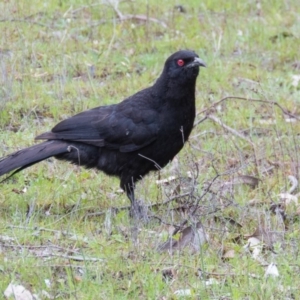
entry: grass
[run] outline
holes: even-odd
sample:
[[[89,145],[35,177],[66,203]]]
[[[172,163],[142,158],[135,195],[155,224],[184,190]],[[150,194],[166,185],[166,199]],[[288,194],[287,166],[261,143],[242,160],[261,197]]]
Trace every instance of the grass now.
[[[175,190],[182,195],[188,191],[192,196],[173,200],[167,205],[154,207],[152,213],[169,225],[154,221],[141,227],[136,242],[132,237],[132,225],[126,210],[115,214],[109,208],[128,205],[127,197],[120,192],[118,180],[92,170],[86,170],[53,160],[35,165],[1,185],[0,198],[0,270],[1,274],[0,291],[4,291],[10,282],[20,284],[43,299],[47,298],[45,291],[58,299],[175,299],[177,290],[189,290],[189,299],[296,299],[299,286],[299,203],[289,204],[278,195],[290,189],[289,175],[299,178],[298,137],[299,121],[292,122],[273,102],[294,115],[299,115],[300,85],[293,85],[293,75],[299,74],[299,38],[300,26],[298,1],[214,1],[190,1],[184,5],[185,13],[174,8],[179,2],[150,0],[146,2],[120,1],[117,11],[110,3],[74,0],[63,1],[11,1],[0,3],[0,140],[0,157],[32,144],[35,136],[49,129],[62,119],[89,108],[118,102],[142,88],[150,85],[160,74],[164,60],[178,49],[194,49],[209,67],[201,70],[197,85],[197,121],[201,120],[208,111],[215,119],[209,118],[196,126],[188,143],[173,163],[159,174],[151,174],[140,183],[136,194],[147,203],[162,203],[174,195]],[[167,239],[174,226],[188,219],[187,227],[194,220],[202,222],[209,239],[199,252],[193,254],[189,247],[172,255],[157,252],[155,247]],[[261,254],[264,263],[253,258],[251,251],[244,250],[248,237],[258,228],[263,228],[268,234],[277,233],[269,244],[263,234],[256,236],[268,246]],[[242,175],[253,176],[260,179],[259,185],[253,188],[244,184],[231,185]],[[277,263],[279,278],[264,278],[266,267],[271,262]],[[160,186],[155,181],[169,176],[178,176],[177,181]],[[198,208],[194,217],[186,206],[198,201]],[[158,21],[137,20],[129,15],[150,16]],[[285,219],[270,210],[271,205],[284,213]],[[230,98],[212,106],[223,98],[229,96],[243,97],[248,100]],[[230,258],[223,257],[229,249],[235,252]],[[222,187],[226,182],[232,187],[228,191]],[[217,123],[216,119],[229,127],[232,131]],[[205,188],[211,183],[210,192],[206,193]],[[212,279],[216,281],[211,286],[206,281]],[[261,99],[257,103],[248,99]],[[237,133],[244,134],[244,140]],[[192,174],[192,182],[187,173]],[[297,197],[297,190],[292,194]]]

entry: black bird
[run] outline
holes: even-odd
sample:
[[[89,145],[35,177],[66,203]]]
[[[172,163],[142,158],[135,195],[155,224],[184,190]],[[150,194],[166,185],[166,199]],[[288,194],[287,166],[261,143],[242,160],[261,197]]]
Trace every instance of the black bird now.
[[[187,140],[192,130],[195,117],[195,86],[200,66],[205,67],[205,63],[192,51],[185,50],[176,52],[167,59],[162,73],[153,86],[140,91],[118,104],[97,107],[83,112],[60,122],[49,132],[44,133],[36,137],[37,140],[47,140],[41,143],[16,152],[0,159],[0,176],[15,170],[10,176],[34,164],[53,156],[60,160],[67,160],[74,164],[91,168],[96,168],[110,175],[119,177],[121,187],[126,193],[131,202],[132,211],[137,215],[139,214],[134,194],[135,183],[151,171],[159,170],[169,163],[182,148]]]

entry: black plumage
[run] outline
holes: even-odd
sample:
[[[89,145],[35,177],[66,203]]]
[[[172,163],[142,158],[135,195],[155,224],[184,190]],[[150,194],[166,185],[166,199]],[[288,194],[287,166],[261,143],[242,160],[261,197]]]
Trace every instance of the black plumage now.
[[[162,73],[153,86],[140,91],[118,104],[98,107],[78,114],[59,123],[51,131],[38,135],[35,139],[47,141],[19,151],[0,159],[0,176],[15,170],[12,175],[36,163],[53,156],[58,159],[70,161],[75,164],[89,168],[96,168],[110,175],[120,177],[120,187],[125,190],[133,208],[135,208],[134,186],[137,181],[141,179],[148,173],[163,168],[180,151],[187,140],[192,130],[195,117],[195,86],[200,66],[205,66],[204,62],[193,52],[185,50],[176,52],[167,59]]]

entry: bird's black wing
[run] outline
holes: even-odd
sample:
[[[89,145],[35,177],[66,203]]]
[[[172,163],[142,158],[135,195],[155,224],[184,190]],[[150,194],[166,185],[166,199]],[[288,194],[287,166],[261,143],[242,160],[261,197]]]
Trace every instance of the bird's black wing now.
[[[138,150],[150,144],[156,140],[159,129],[158,112],[147,105],[141,104],[145,102],[140,100],[142,95],[137,94],[116,105],[104,106],[85,111],[63,121],[59,123],[53,128],[51,132],[46,132],[35,139],[46,139],[50,140],[54,139],[80,142],[100,147],[118,150],[121,152],[130,152]]]

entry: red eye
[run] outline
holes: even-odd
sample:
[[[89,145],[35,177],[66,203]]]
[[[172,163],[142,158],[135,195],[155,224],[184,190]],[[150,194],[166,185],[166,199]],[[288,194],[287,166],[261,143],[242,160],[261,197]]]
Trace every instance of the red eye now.
[[[179,65],[180,67],[184,65],[185,64],[184,60],[181,59],[177,60],[178,67]]]

